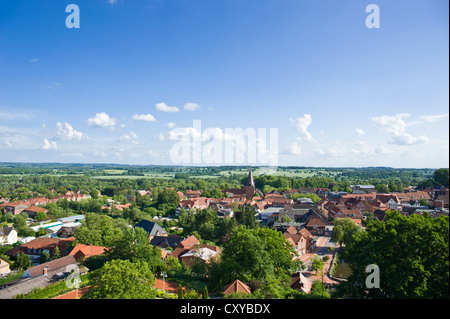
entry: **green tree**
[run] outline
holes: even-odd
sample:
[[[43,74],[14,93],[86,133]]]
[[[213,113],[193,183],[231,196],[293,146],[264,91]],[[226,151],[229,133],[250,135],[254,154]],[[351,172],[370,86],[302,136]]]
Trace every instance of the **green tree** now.
[[[157,295],[154,287],[155,277],[145,262],[138,261],[133,263],[128,260],[113,260],[105,263],[103,267],[95,271],[89,273],[89,280],[91,284],[89,291],[83,298],[90,299],[154,299]]]
[[[183,299],[183,289],[181,284],[179,284],[178,289],[178,299]]]
[[[61,257],[61,253],[59,248],[60,247],[56,246],[53,252],[52,260],[53,258],[53,260],[57,259]]]
[[[42,212],[38,212],[35,217],[36,220],[38,221],[42,221],[46,219],[47,217],[46,213]]]
[[[50,260],[50,253],[49,255],[48,251],[43,251],[40,255],[39,262],[40,264],[45,263]]]
[[[158,194],[157,197],[157,202],[158,206],[163,204],[176,205],[179,203],[180,199],[180,198],[176,190],[172,189],[165,189],[165,190]]]
[[[123,237],[124,231],[127,227],[125,221],[122,219],[114,219],[108,216],[91,213],[88,213],[82,223],[82,225],[75,230],[75,237],[81,244],[91,244],[101,246],[110,247]]]
[[[368,224],[366,231],[351,244],[346,246],[343,257],[350,265],[352,273],[347,282],[340,284],[337,288],[336,296],[347,298],[449,298],[449,220],[448,216],[433,218],[427,214],[421,215],[415,214],[404,216],[395,211],[387,211],[384,223],[376,220]],[[371,264],[377,265],[379,269],[379,275],[380,289],[374,288],[366,289],[366,267]]]
[[[29,256],[23,253],[20,253],[17,258],[15,262],[13,263],[13,267],[14,269],[18,269],[19,271],[20,272],[30,267],[31,266],[31,262]]]
[[[362,228],[355,223],[351,218],[346,217],[344,218],[338,218],[334,219],[334,225],[331,237],[333,241],[338,242],[342,247],[342,244],[348,245],[358,237],[362,232]]]
[[[208,289],[206,285],[205,286],[202,293],[202,299],[209,299]]]
[[[271,276],[281,276],[288,273],[294,266],[292,259],[293,250],[291,246],[280,232],[267,228],[263,228],[249,229],[243,226],[241,226],[232,231],[228,240],[224,245],[221,257],[221,266],[215,265],[216,269],[212,270],[212,274],[217,274],[218,270],[224,271],[223,278],[223,282],[230,282],[236,279],[246,282],[248,282],[254,279],[263,280]]]
[[[449,187],[449,169],[447,168],[442,168],[436,170],[433,175],[433,178],[436,184],[439,185],[447,187]]]
[[[143,228],[137,227],[136,229],[128,228],[125,232],[123,237],[115,243],[114,247],[107,252],[108,259],[113,260],[117,259],[128,260],[132,262],[136,262],[141,261],[146,263],[150,267],[155,269],[164,265],[161,258],[161,249],[158,247],[153,247],[149,242],[148,235]]]

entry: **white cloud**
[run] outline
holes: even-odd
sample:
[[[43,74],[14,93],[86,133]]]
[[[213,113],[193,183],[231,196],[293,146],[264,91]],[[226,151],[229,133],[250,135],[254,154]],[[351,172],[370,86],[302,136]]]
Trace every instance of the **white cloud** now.
[[[312,122],[312,118],[310,114],[304,114],[304,116],[303,117],[299,117],[296,119],[290,119],[291,124],[296,128],[296,130],[302,133],[307,137],[302,140],[304,140],[310,142],[314,142],[315,140],[308,131],[308,127],[310,126]]]
[[[79,152],[81,153],[65,153],[61,154],[62,156],[67,157],[83,157],[83,153]]]
[[[56,122],[57,130],[55,138],[62,140],[82,139],[83,135],[81,132],[75,130],[70,124],[66,122],[62,123],[60,122]]]
[[[42,150],[50,150],[52,149],[57,150],[57,145],[55,141],[49,141],[46,139],[45,138],[43,143],[44,143],[41,147]]]
[[[116,119],[115,118],[111,118],[107,113],[103,112],[99,113],[95,113],[97,114],[93,117],[87,120],[88,124],[97,127],[107,127],[112,128],[114,127],[116,123]]]
[[[134,114],[132,117],[133,120],[138,121],[143,121],[152,122],[156,121],[153,115],[149,114]]]
[[[190,111],[194,111],[198,109],[199,107],[200,109],[200,105],[199,105],[195,103],[189,102],[190,103],[186,103],[183,108],[184,108],[184,110]]]
[[[363,129],[356,129],[355,132],[355,134],[359,136],[363,136],[365,133]]]
[[[128,141],[136,145],[141,143],[138,141],[137,140],[138,137],[136,133],[132,131],[128,134],[125,134],[120,137],[120,140],[123,141]]]
[[[150,150],[150,151],[147,152],[147,154],[148,156],[156,158],[160,156],[160,154],[158,152]]]
[[[177,124],[173,122],[169,122],[166,126],[171,129],[175,127],[176,125]]]
[[[390,144],[405,145],[412,145],[417,144],[428,143],[428,137],[424,136],[415,137],[409,134],[405,133],[401,134],[403,135],[398,136],[394,136],[389,142]]]
[[[35,63],[41,60],[38,58],[33,58],[28,61],[31,63]]]
[[[94,156],[105,157],[108,155],[104,152],[102,151],[95,150],[93,153]]]
[[[426,122],[436,122],[449,116],[448,112],[447,114],[435,115],[422,116],[421,119],[422,119]]]
[[[428,138],[424,136],[415,137],[405,132],[406,128],[409,123],[405,122],[404,118],[410,117],[410,114],[406,113],[402,113],[394,116],[385,116],[373,117],[372,119],[378,127],[380,131],[393,136],[389,142],[390,144],[405,145],[411,145],[424,143],[428,143]]]
[[[157,136],[158,140],[162,142],[165,140],[165,136],[163,132],[160,132]]]
[[[179,110],[178,108],[173,106],[169,106],[165,103],[157,103],[156,105],[156,109],[160,111],[172,113],[177,112],[179,112]]]
[[[19,110],[15,109],[17,110],[0,110],[0,119],[5,120],[27,120],[32,118],[36,116],[37,112],[32,110]]]
[[[286,154],[296,155],[300,155],[302,152],[302,148],[301,150],[300,142],[303,140],[300,138],[296,138],[295,141],[288,145],[286,149],[285,149],[283,153]]]

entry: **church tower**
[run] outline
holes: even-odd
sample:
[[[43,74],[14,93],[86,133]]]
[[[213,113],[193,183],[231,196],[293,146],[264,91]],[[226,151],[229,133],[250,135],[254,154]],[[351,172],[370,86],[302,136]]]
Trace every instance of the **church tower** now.
[[[255,185],[253,180],[252,171],[250,168],[249,172],[246,185],[245,186],[246,194],[247,198],[250,198],[254,196],[255,192]]]

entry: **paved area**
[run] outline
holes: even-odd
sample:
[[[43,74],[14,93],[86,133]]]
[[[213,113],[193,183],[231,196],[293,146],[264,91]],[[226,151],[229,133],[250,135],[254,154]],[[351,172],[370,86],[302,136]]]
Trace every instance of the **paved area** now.
[[[320,236],[316,244],[316,245],[312,251],[300,257],[300,258],[304,263],[307,270],[302,273],[307,278],[312,281],[319,280],[323,279],[319,276],[315,275],[314,271],[309,270],[312,264],[311,260],[315,254],[321,257],[329,256],[329,259],[325,263],[324,268],[324,272],[327,273],[331,265],[332,258],[333,256],[333,252],[330,252],[328,247],[332,247],[335,249],[339,246],[333,242],[330,237],[326,236]],[[324,278],[324,282],[330,284],[334,284],[339,283],[326,276]]]
[[[38,277],[25,279],[19,283],[16,284],[4,289],[0,289],[0,299],[11,299],[16,296],[20,294],[26,294],[31,292],[34,288],[39,287],[45,287],[52,284],[56,282],[64,276],[60,269],[56,269],[58,270],[50,271],[46,276],[42,276],[44,275]]]

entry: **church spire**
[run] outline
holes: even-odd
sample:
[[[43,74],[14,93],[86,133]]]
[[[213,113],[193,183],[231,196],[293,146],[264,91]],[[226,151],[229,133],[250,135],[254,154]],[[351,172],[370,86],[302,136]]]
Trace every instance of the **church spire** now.
[[[252,170],[250,168],[249,173],[247,180],[246,186],[254,186],[254,183],[252,174]]]

